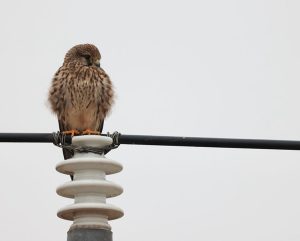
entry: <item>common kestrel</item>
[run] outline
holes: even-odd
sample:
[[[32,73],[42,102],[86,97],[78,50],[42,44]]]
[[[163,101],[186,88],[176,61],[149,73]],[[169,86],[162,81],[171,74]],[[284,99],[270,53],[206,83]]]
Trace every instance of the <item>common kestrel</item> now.
[[[97,47],[91,44],[81,44],[73,47],[66,53],[63,64],[54,75],[48,98],[53,112],[57,115],[59,124],[60,131],[69,134],[98,134],[102,132],[104,119],[110,110],[113,103],[114,93],[111,81],[109,77],[106,73],[100,66],[101,55]],[[73,156],[73,152],[63,148],[64,159],[68,159]]]

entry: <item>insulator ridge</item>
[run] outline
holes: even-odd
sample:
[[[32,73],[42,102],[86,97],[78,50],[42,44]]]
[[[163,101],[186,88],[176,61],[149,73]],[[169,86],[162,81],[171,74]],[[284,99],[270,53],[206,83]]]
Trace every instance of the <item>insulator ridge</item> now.
[[[56,170],[61,173],[74,176],[73,181],[70,181],[61,185],[57,189],[57,194],[61,196],[74,199],[74,203],[59,210],[57,214],[60,218],[73,221],[73,223],[70,229],[78,228],[111,229],[108,221],[122,217],[123,213],[122,209],[110,204],[106,203],[106,199],[120,195],[123,191],[122,187],[110,181],[106,180],[106,175],[117,173],[122,170],[122,164],[107,158],[103,154],[99,154],[84,152],[75,152],[74,156],[57,164]],[[83,146],[89,146],[103,148],[112,144],[112,138],[104,136],[79,136],[73,137],[72,142],[74,145]]]

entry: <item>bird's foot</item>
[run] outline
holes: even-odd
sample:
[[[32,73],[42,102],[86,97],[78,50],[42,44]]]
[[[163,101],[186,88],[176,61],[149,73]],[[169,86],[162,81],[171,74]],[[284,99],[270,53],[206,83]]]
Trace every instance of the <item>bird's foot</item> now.
[[[65,135],[71,135],[72,137],[76,135],[79,135],[80,133],[78,130],[74,129],[70,130],[61,132]]]
[[[87,129],[81,132],[83,133],[80,134],[85,135],[98,135],[102,134],[98,131],[94,131],[90,129]]]

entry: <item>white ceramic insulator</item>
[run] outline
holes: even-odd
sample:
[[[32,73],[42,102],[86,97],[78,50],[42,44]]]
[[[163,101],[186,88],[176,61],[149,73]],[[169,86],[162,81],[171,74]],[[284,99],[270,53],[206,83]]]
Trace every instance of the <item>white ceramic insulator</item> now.
[[[74,157],[59,163],[56,167],[56,171],[66,174],[74,176],[74,179],[62,185],[57,188],[57,194],[64,197],[70,198],[74,198],[74,204],[69,205],[59,210],[57,214],[60,218],[74,221],[71,228],[88,228],[111,229],[108,220],[116,219],[123,216],[123,211],[117,207],[106,203],[106,198],[112,197],[120,195],[123,191],[122,187],[112,182],[106,180],[106,175],[116,173],[122,171],[122,165],[115,161],[108,159],[103,155],[91,153],[81,153],[75,152]],[[72,142],[74,145],[98,147],[102,148],[112,143],[112,139],[108,137],[91,135],[73,137]]]

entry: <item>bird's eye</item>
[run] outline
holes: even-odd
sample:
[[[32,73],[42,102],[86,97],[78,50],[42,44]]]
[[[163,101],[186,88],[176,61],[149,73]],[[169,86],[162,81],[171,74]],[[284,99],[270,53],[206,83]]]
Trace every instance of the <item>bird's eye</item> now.
[[[92,65],[91,56],[87,54],[85,54],[82,56],[86,59],[87,63],[89,66]]]

